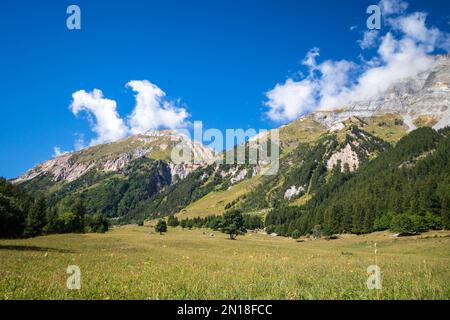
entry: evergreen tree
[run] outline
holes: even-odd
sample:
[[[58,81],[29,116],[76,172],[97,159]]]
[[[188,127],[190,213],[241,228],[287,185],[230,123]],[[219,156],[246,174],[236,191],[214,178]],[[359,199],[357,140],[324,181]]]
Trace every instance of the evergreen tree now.
[[[225,213],[223,217],[223,221],[220,229],[223,233],[228,234],[232,240],[236,239],[237,236],[245,233],[246,231],[245,227],[244,226],[244,220],[242,214],[238,211],[231,211],[226,213]]]
[[[170,215],[168,218],[168,223],[167,221],[168,226],[173,227],[177,227],[180,223],[178,219],[178,218],[173,215]]]
[[[48,209],[47,217],[46,222],[47,220],[47,223],[44,229],[44,233],[46,234],[50,234],[57,233],[61,232],[59,224],[59,218],[56,207],[52,207]]]
[[[35,237],[43,234],[44,228],[47,224],[46,220],[47,216],[47,206],[45,197],[40,194],[31,207],[26,220],[26,225],[24,235],[27,237]]]
[[[156,225],[155,227],[155,231],[160,233],[161,235],[165,232],[167,232],[167,225],[166,221],[165,221],[162,219],[160,219]]]
[[[84,222],[86,214],[87,211],[82,199],[81,198],[77,198],[74,203],[73,203],[71,212],[75,215],[74,228],[75,229],[71,231],[80,233],[84,232]]]

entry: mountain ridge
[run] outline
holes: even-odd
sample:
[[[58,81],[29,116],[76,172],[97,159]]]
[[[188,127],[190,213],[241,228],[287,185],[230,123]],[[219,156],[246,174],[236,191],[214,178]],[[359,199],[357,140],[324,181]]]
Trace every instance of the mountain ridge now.
[[[301,203],[310,199],[318,184],[324,184],[337,166],[340,171],[357,171],[359,167],[385,151],[389,144],[395,144],[398,140],[417,127],[426,126],[438,128],[450,125],[450,56],[436,56],[435,63],[431,69],[413,78],[404,79],[393,85],[383,94],[365,101],[354,102],[335,110],[319,110],[305,115],[279,128],[281,170],[279,177],[262,179],[260,173],[262,164],[215,164],[216,155],[207,147],[174,130],[151,131],[107,144],[94,146],[74,152],[60,155],[33,168],[11,181],[34,193],[44,191],[51,195],[51,202],[56,204],[68,197],[83,196],[93,206],[91,211],[113,216],[146,217],[189,212],[206,213],[210,211],[204,205],[215,206],[214,213],[222,212],[240,206],[246,210],[256,211],[275,205],[274,199],[283,199],[290,203]],[[200,162],[175,164],[171,160],[172,150],[180,143],[185,143]],[[267,133],[252,138],[245,145],[247,149],[252,147],[252,142],[268,140],[271,130]],[[264,199],[254,194],[255,189],[264,194]],[[258,200],[249,200],[248,196]],[[196,209],[196,203],[202,204]]]

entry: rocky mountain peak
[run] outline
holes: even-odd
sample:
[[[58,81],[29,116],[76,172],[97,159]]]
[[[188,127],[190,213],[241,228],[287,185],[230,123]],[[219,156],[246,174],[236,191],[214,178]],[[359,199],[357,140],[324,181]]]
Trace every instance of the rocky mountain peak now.
[[[53,182],[71,182],[76,180],[93,169],[104,172],[117,172],[123,169],[135,160],[145,157],[154,160],[165,160],[171,167],[173,176],[180,178],[184,178],[188,173],[199,166],[208,164],[212,162],[214,158],[214,152],[197,141],[192,141],[186,136],[174,130],[153,130],[145,133],[132,136],[122,140],[106,144],[94,146],[74,152],[62,154],[40,164],[13,180],[14,183],[22,183],[39,177],[46,176]],[[180,143],[184,143],[191,151],[197,161],[195,165],[191,164],[173,164],[171,160],[171,154],[174,147]]]
[[[430,69],[414,77],[405,78],[391,86],[383,93],[364,101],[356,101],[337,109],[331,110],[322,110],[311,113],[307,116],[327,127],[331,128],[351,117],[359,117],[364,118],[377,115],[390,114],[397,114],[401,116],[410,130],[415,129],[423,117],[429,118],[431,126],[437,128],[441,128],[450,125],[450,57],[447,55],[440,55],[435,57],[435,61]]]

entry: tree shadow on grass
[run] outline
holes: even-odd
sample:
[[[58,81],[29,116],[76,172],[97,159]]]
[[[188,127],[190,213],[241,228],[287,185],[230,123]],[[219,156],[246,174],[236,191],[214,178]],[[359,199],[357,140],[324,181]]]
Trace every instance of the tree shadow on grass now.
[[[0,250],[22,251],[29,251],[46,252],[67,253],[75,253],[75,251],[71,250],[62,249],[45,247],[30,246],[20,245],[0,245]]]

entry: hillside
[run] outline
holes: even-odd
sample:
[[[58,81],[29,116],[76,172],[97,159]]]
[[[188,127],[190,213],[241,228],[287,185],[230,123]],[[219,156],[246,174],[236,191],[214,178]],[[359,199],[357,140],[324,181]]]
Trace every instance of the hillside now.
[[[288,235],[296,229],[302,234],[310,233],[316,225],[320,225],[326,234],[350,232],[359,234],[392,228],[394,219],[402,219],[401,223],[414,223],[419,230],[421,226],[426,230],[433,228],[450,228],[450,160],[449,156],[450,144],[450,132],[448,128],[437,132],[429,128],[422,128],[414,131],[399,141],[396,146],[365,165],[355,173],[334,171],[329,183],[320,185],[311,200],[302,206],[291,208],[281,205],[273,209],[266,220],[266,225],[273,225],[279,234]]]
[[[212,151],[199,143],[190,141],[184,136],[174,131],[151,131],[145,134],[137,135],[121,141],[95,146],[71,153],[61,155],[39,165],[12,181],[14,183],[35,195],[40,192],[48,193],[50,205],[58,205],[71,201],[77,197],[82,197],[86,203],[89,213],[101,213],[109,217],[117,217],[125,214],[137,205],[163,189],[182,180],[198,167],[213,161],[214,155]],[[171,153],[174,147],[182,142],[188,146],[195,157],[200,160],[198,164],[188,163],[174,164],[171,160]]]
[[[219,165],[215,163],[212,151],[198,142],[193,142],[175,131],[153,131],[108,144],[95,146],[56,157],[35,167],[12,181],[34,195],[44,191],[49,197],[50,205],[62,208],[80,196],[86,204],[89,213],[99,213],[112,218],[119,218],[122,223],[141,221],[145,219],[177,213],[181,216],[189,217],[222,214],[225,210],[235,209],[247,212],[267,212],[283,203],[289,206],[319,205],[322,190],[338,187],[346,175],[352,176],[368,163],[388,151],[403,137],[418,127],[429,127],[440,128],[450,125],[450,60],[448,56],[436,56],[435,63],[431,69],[413,78],[406,78],[390,87],[386,92],[367,101],[358,101],[334,110],[320,110],[307,114],[292,122],[279,128],[280,146],[280,170],[276,176],[264,176],[260,173],[265,164],[234,164]],[[197,164],[187,163],[175,165],[170,160],[171,151],[178,142],[184,142],[201,161]],[[255,139],[269,142],[270,133],[249,139],[245,144],[247,155]],[[342,176],[336,183],[336,176]]]

